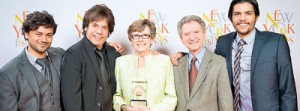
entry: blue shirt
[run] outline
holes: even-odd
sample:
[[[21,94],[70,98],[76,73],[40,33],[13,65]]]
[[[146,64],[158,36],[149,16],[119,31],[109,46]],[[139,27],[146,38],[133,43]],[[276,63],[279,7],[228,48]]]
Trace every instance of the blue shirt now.
[[[243,53],[242,51],[240,62],[241,72],[239,76],[240,80],[240,93],[241,107],[241,111],[253,111],[251,96],[251,73],[250,75],[251,69],[251,59],[254,42],[255,38],[256,30],[253,30],[250,34],[250,35],[244,38],[244,39],[246,43],[243,47]],[[238,42],[242,39],[237,35],[233,43],[232,54],[232,69],[234,72],[234,57],[237,51],[238,47]]]

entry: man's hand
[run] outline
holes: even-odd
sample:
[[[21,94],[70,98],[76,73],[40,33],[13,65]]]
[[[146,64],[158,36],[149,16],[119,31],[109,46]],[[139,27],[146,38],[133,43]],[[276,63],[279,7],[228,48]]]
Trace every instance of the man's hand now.
[[[117,52],[121,53],[125,50],[124,49],[120,43],[116,42],[109,42],[108,44],[116,49]]]
[[[172,64],[176,66],[178,65],[178,59],[182,58],[183,54],[179,52],[172,54],[170,57]]]

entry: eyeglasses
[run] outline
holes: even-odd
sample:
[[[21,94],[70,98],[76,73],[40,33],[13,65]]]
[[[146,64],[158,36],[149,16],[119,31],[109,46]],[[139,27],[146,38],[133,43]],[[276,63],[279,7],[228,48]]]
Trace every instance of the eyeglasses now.
[[[146,39],[150,38],[151,35],[149,34],[140,34],[142,35],[137,34],[134,34],[130,36],[134,39],[138,39],[141,38]]]

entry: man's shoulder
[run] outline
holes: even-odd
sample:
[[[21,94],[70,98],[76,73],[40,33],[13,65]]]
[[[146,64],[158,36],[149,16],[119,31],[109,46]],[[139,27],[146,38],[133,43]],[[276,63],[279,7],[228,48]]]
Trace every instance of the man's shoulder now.
[[[233,32],[232,32],[219,36],[219,38],[223,39],[227,37],[228,39],[228,37],[232,37],[236,36],[237,32],[235,31]]]
[[[183,53],[183,56],[178,60],[179,64],[177,66],[175,65],[172,67],[182,67],[184,63],[185,65],[188,61],[188,53]]]
[[[3,73],[8,73],[8,75],[10,75],[15,74],[10,72],[14,72],[18,70],[19,70],[19,65],[21,65],[21,59],[22,61],[21,56],[25,56],[21,54],[19,54],[19,55],[15,57],[4,65],[0,70],[1,75]]]
[[[209,53],[211,53],[211,57],[213,61],[218,63],[225,62],[226,62],[224,57],[220,55],[215,54],[211,52]]]
[[[82,40],[78,42],[69,47],[66,51],[68,52],[72,52],[77,51],[82,49],[80,48],[84,46],[83,45]]]
[[[220,69],[220,66],[225,66],[226,65],[226,61],[224,57],[221,56],[211,52],[207,50],[205,55],[207,55],[203,57],[207,57],[202,59],[206,59],[210,65],[214,66],[215,67],[219,67]]]
[[[265,37],[278,38],[282,36],[282,37],[285,35],[274,32],[266,31],[262,31],[257,33],[259,33],[259,34]]]
[[[63,55],[65,51],[65,50],[59,47],[51,47],[47,50],[51,53],[55,53],[56,54]]]
[[[231,40],[234,39],[237,33],[235,32],[230,32],[230,33],[219,36],[217,40],[217,43],[226,43]]]
[[[106,43],[103,45],[105,45],[107,54],[110,56],[112,56],[114,59],[114,57],[118,57],[122,55],[121,54],[117,52],[115,48]]]
[[[117,53],[116,49],[108,44],[108,43],[103,44],[105,45],[107,51],[109,51]]]

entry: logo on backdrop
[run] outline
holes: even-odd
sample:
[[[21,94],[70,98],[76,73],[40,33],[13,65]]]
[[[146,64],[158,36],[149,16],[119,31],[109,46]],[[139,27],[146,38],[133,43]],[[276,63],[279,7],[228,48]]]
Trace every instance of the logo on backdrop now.
[[[147,19],[152,22],[154,22],[157,30],[156,41],[158,43],[161,45],[163,45],[167,43],[168,42],[167,37],[169,33],[168,26],[168,22],[164,19],[166,19],[167,13],[165,12],[161,12],[154,10],[149,9],[146,13],[142,13],[141,11],[140,15],[140,19]]]
[[[28,11],[24,11],[20,14],[15,14],[14,18],[15,20],[15,24],[14,22],[13,28],[16,34],[16,42],[15,40],[16,47],[23,47],[27,45],[27,41],[25,40],[23,35],[22,34],[22,26],[23,22],[26,18],[26,15],[30,12]]]
[[[212,46],[214,47],[219,36],[226,34],[230,32],[235,31],[233,27],[231,22],[227,16],[227,13],[218,11],[219,10],[210,10],[210,12],[204,13],[202,15],[202,19],[205,21],[206,25],[206,45],[208,46]]]
[[[81,15],[78,13],[76,15],[76,21],[75,28],[77,32],[77,41],[80,41],[81,40],[83,36],[81,32],[82,32],[83,28],[82,30],[82,23],[83,19]]]
[[[294,43],[294,38],[295,34],[293,18],[294,17],[294,13],[292,12],[286,12],[282,10],[275,10],[272,12],[266,13],[266,17],[265,20],[266,20],[264,24],[262,24],[264,29],[267,31],[270,31],[279,33],[284,34],[289,44],[290,42],[290,44]]]

